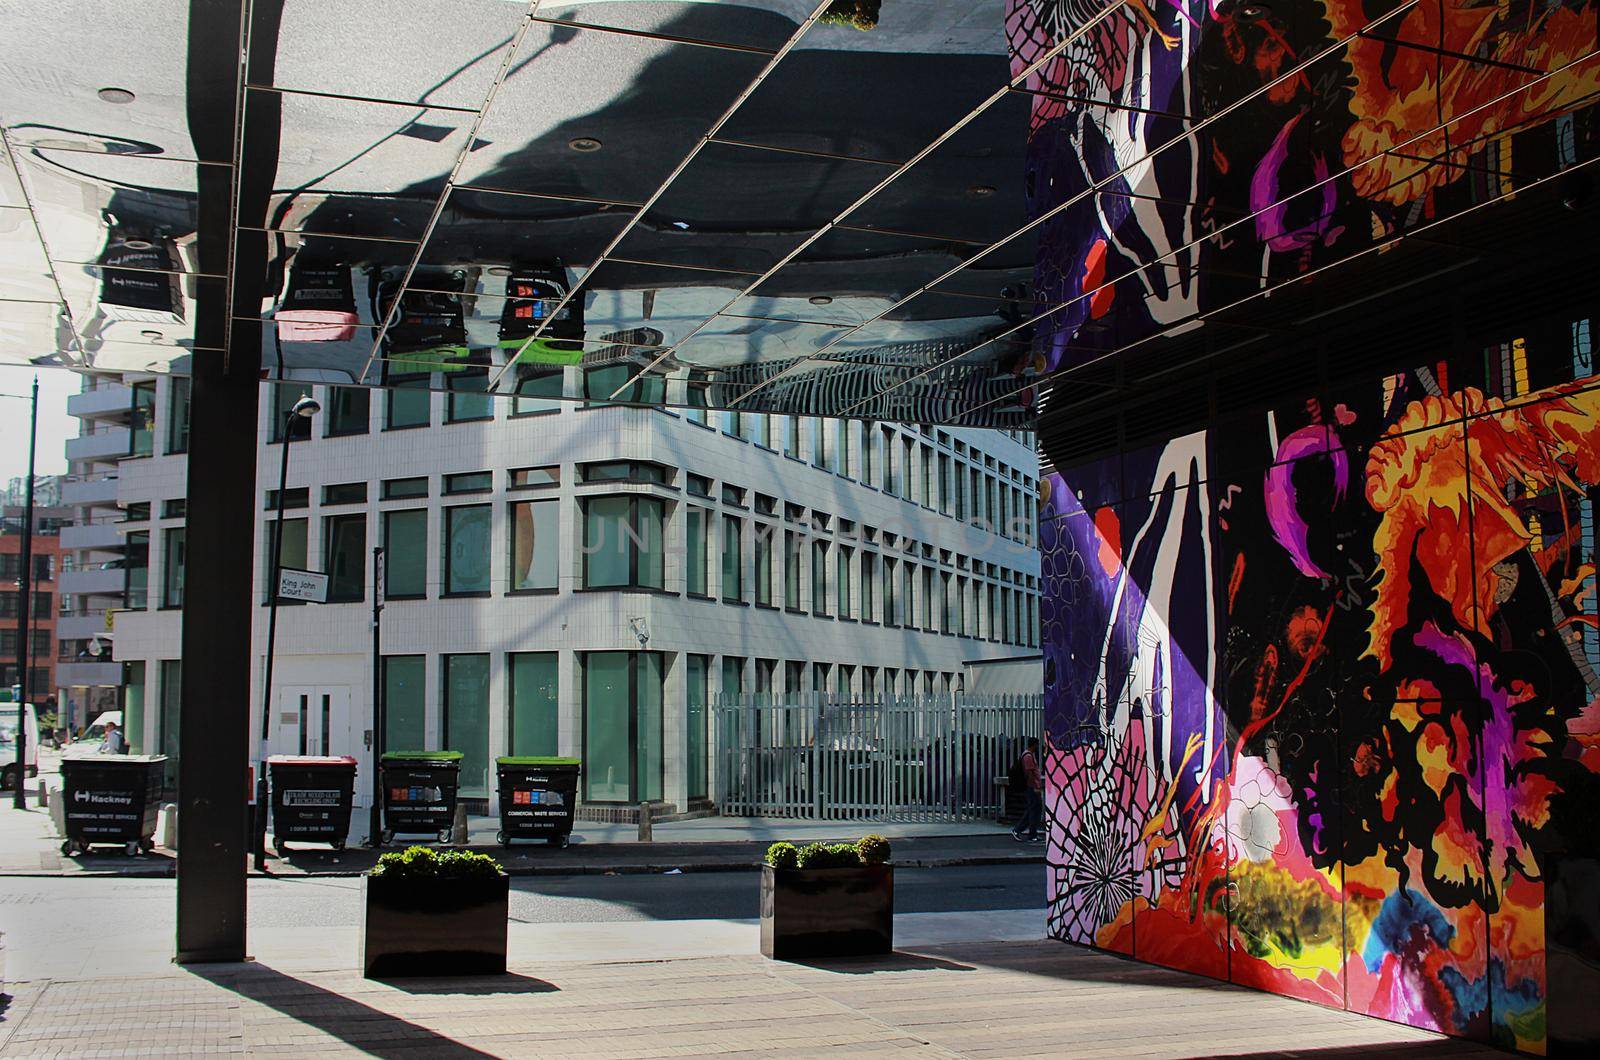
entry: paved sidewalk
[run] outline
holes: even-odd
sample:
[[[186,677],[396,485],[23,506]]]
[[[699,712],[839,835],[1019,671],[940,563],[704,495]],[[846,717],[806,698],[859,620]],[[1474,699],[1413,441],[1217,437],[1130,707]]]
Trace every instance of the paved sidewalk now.
[[[1413,1029],[1139,964],[1054,941],[908,947],[886,958],[799,965],[769,962],[755,955],[621,962],[519,964],[505,977],[375,983],[350,972],[290,972],[269,962],[176,969],[137,978],[65,978],[15,983],[13,1000],[0,1025],[0,1054],[8,1057],[233,1054],[513,1057],[816,1056],[845,1049],[852,1055],[910,1051],[929,1057],[1071,1056],[1076,1058],[1306,1055],[1499,1057],[1503,1054]]]
[[[494,838],[499,825],[496,818],[469,819],[469,847],[500,859],[512,875],[746,870],[759,864],[769,843],[784,838],[798,843],[852,840],[867,832],[879,832],[892,840],[896,864],[930,866],[1043,862],[1043,845],[1017,845],[1004,827],[991,822],[828,822],[718,817],[660,824],[654,827],[655,842],[638,843],[637,827],[580,822],[567,849],[557,849],[538,843],[499,847]],[[175,873],[175,853],[159,847],[150,854],[129,858],[112,846],[71,857],[60,854],[60,838],[49,812],[38,807],[36,786],[30,782],[30,809],[19,813],[6,802],[0,809],[0,876],[23,875],[166,877]],[[291,845],[284,859],[268,856],[266,876],[355,875],[369,870],[377,859],[375,852],[352,845],[339,853],[322,844]],[[356,841],[364,838],[365,828],[359,826]]]

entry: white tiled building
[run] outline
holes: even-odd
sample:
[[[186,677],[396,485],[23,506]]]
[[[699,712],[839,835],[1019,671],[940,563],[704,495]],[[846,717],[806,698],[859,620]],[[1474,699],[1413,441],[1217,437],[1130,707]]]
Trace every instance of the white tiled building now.
[[[323,409],[291,448],[283,565],[330,573],[330,603],[279,605],[273,697],[264,732],[268,751],[367,754],[372,725],[372,547],[384,545],[388,569],[381,639],[390,749],[447,747],[465,752],[463,795],[492,800],[496,754],[571,754],[584,758],[586,804],[631,806],[646,798],[690,810],[713,792],[708,702],[721,691],[940,692],[960,687],[964,662],[1036,654],[1038,563],[1033,540],[1038,465],[1025,435],[685,410],[674,412],[556,400],[583,396],[580,370],[554,370],[536,397],[491,400],[479,393],[314,388]],[[151,455],[115,460],[118,533],[126,545],[113,636],[135,745],[175,751],[182,586],[184,531],[186,380],[153,379],[153,421],[135,423],[129,445]],[[264,659],[268,618],[266,595],[284,413],[308,386],[264,387],[258,464],[257,641]]]

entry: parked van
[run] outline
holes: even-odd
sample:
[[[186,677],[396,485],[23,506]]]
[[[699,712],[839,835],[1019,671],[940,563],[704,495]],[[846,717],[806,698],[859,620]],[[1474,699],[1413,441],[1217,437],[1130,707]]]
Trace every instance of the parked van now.
[[[20,780],[21,772],[17,763],[16,748],[18,717],[18,703],[0,703],[0,790],[10,791]],[[38,774],[39,733],[36,705],[29,703],[23,711],[26,727],[26,775],[32,777]]]

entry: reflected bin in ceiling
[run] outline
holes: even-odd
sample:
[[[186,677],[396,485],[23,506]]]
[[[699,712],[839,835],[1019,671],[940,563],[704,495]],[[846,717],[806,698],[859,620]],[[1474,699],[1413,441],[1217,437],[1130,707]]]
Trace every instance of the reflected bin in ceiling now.
[[[432,834],[442,843],[449,840],[455,812],[462,755],[457,751],[389,752],[381,757],[381,780],[383,796],[383,831],[381,840],[386,846],[397,835]]]
[[[552,846],[566,846],[572,829],[581,765],[577,758],[545,757],[498,757],[497,763],[500,824],[498,840],[502,846],[509,846],[514,839],[544,839]]]
[[[87,851],[92,844],[121,844],[129,856],[152,849],[167,757],[163,755],[94,755],[61,759],[62,794],[66,835],[61,848],[63,854]]]
[[[287,840],[327,842],[336,850],[344,849],[351,815],[357,760],[350,756],[322,756],[276,755],[268,758],[274,847],[280,858],[285,854]]]

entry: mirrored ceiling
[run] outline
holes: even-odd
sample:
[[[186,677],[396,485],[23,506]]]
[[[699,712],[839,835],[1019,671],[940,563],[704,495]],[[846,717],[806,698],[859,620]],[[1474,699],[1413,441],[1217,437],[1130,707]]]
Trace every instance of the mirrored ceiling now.
[[[1450,0],[739,0],[412,0],[153,0],[133,6],[68,1],[4,13],[0,180],[0,359],[97,371],[179,373],[259,338],[263,377],[373,386],[479,386],[507,395],[560,368],[595,372],[614,399],[1004,427],[1028,426],[1054,392],[1103,396],[1106,366],[1134,347],[1193,354],[1188,332],[1224,313],[1231,328],[1272,333],[1272,293],[1338,271],[1359,298],[1362,259],[1399,245],[1440,257],[1480,252],[1501,203],[1558,188],[1561,201],[1586,194],[1600,81],[1594,0],[1517,7]]]

